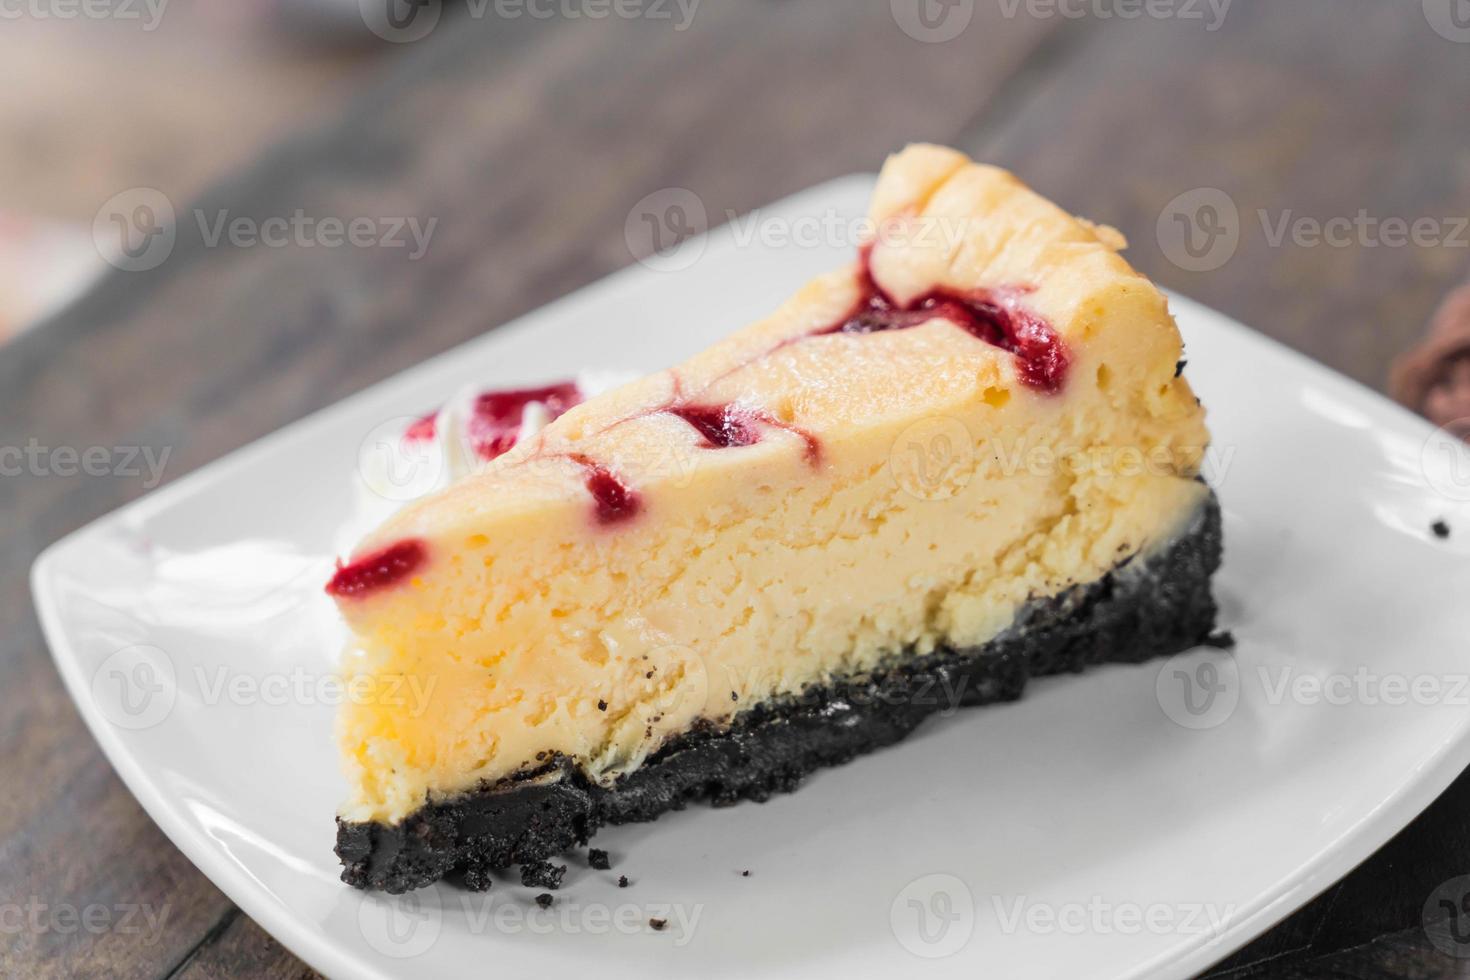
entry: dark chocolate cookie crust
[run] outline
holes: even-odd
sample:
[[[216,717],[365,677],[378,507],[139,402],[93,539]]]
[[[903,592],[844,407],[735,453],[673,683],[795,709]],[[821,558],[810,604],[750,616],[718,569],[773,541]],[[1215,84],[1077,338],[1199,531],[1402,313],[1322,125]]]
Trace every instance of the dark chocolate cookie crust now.
[[[347,884],[401,894],[455,873],[471,888],[489,887],[489,870],[540,861],[588,841],[603,825],[650,820],[697,799],[724,806],[746,799],[764,801],[774,793],[794,790],[806,774],[901,740],[930,715],[961,705],[980,705],[1019,698],[1029,677],[1078,671],[1107,662],[1134,663],[1179,652],[1204,642],[1214,629],[1216,610],[1209,583],[1222,555],[1220,511],[1212,494],[1190,528],[1165,550],[1144,561],[1126,561],[1098,581],[1028,605],[1012,629],[976,649],[942,649],[923,657],[898,661],[886,669],[749,709],[724,727],[708,726],[683,734],[608,789],[590,782],[566,759],[554,759],[542,769],[444,802],[427,804],[395,826],[338,821],[337,851]]]

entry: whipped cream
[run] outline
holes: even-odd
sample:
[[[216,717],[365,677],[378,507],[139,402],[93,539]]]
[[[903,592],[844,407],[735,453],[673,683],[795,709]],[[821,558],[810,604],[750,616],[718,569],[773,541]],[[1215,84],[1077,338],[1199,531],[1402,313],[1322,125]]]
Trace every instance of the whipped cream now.
[[[485,468],[494,459],[544,429],[546,425],[575,405],[637,378],[633,373],[610,371],[581,372],[572,380],[525,389],[488,389],[473,385],[462,387],[440,408],[422,418],[398,418],[373,430],[360,446],[354,484],[356,518],[348,529],[348,545],[411,501],[441,490]]]

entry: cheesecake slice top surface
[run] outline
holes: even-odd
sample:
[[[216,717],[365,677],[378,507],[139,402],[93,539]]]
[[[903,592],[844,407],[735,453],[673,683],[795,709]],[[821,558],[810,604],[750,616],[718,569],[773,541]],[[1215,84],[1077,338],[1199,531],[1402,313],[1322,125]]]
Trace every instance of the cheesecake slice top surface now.
[[[721,724],[753,706],[905,656],[982,643],[1004,631],[1026,603],[1096,579],[1132,557],[1167,545],[1208,494],[1196,477],[1208,439],[1202,408],[1178,369],[1182,344],[1162,294],[1120,257],[1121,235],[1069,215],[1002,171],[938,146],[912,146],[887,161],[871,202],[872,236],[850,266],[811,282],[770,316],[679,365],[578,403],[470,477],[401,510],[360,544],[327,585],[354,635],[346,671],[378,680],[364,690],[414,690],[417,696],[355,699],[341,710],[338,733],[352,789],[343,818],[395,822],[425,802],[532,772],[548,758],[571,759],[588,778],[609,783],[697,723]]]

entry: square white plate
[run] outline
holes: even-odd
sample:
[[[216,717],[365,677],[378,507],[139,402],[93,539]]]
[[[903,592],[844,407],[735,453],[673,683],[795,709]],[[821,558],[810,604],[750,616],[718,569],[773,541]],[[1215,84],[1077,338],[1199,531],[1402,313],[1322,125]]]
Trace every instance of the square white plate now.
[[[1210,410],[1217,445],[1210,469],[1226,510],[1227,560],[1218,580],[1224,622],[1240,639],[1234,655],[1197,651],[1183,659],[1036,682],[1021,703],[935,718],[905,744],[812,777],[800,793],[728,809],[692,808],[649,825],[606,830],[596,842],[614,853],[614,873],[593,872],[578,858],[549,913],[510,878],[479,896],[442,884],[403,901],[366,896],[339,883],[332,814],[346,791],[334,756],[332,663],[342,638],[322,585],[347,533],[358,449],[385,420],[425,411],[463,383],[539,383],[583,368],[660,369],[772,308],[806,278],[850,259],[852,242],[780,244],[740,224],[686,247],[674,272],[636,266],[320,413],[138,501],[53,545],[34,566],[36,605],[60,671],[88,725],[131,790],[174,842],[244,910],[314,967],[332,976],[596,975],[601,978],[700,975],[1189,976],[1286,916],[1389,839],[1470,763],[1463,638],[1470,632],[1470,464],[1453,444],[1381,397],[1189,301],[1175,300],[1195,385]],[[861,216],[873,179],[855,176],[809,190],[760,212],[760,227],[797,232],[814,218]],[[1443,516],[1460,532],[1441,542],[1428,529]]]

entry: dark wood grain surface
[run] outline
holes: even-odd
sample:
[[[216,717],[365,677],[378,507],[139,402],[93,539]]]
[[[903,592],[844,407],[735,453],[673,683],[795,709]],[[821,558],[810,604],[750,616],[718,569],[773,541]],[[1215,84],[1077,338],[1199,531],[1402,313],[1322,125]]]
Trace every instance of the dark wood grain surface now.
[[[709,2],[682,32],[665,21],[447,17],[427,39],[405,45],[341,118],[260,153],[188,206],[262,219],[303,209],[316,216],[438,218],[431,249],[419,262],[386,248],[211,247],[188,221],[168,261],[148,272],[115,272],[53,322],[0,352],[0,445],[168,447],[167,480],[630,262],[623,222],[636,201],[663,187],[692,188],[711,214],[747,210],[825,178],[875,168],[885,153],[915,138],[947,142],[1014,169],[1069,208],[1121,227],[1142,270],[1373,387],[1383,387],[1388,360],[1415,337],[1439,296],[1465,274],[1470,243],[1453,235],[1456,216],[1470,215],[1470,46],[1437,33],[1417,0],[1236,0],[1213,25],[1218,5],[1179,0],[1171,17],[1060,16],[1054,3],[980,1],[968,26],[947,43],[920,42],[903,31],[888,1]],[[299,976],[310,972],[259,929],[172,848],[110,770],[62,690],[34,619],[25,575],[42,546],[146,491],[138,479],[30,474],[0,479],[0,782],[0,907],[40,908],[41,927],[0,925],[0,972],[7,976]],[[1438,885],[1470,871],[1470,779],[1465,779],[1352,876],[1219,968],[1224,976],[1338,977],[1470,975],[1429,940],[1422,909]],[[1352,218],[1438,221],[1438,241],[1398,247],[1361,231],[1334,245],[1268,233],[1280,220]],[[1191,207],[1224,194],[1237,213],[1233,254],[1200,260],[1157,232],[1180,208],[1207,233],[1218,214]],[[103,927],[65,929],[65,907],[106,909]],[[121,907],[155,911],[154,920],[119,922]]]

